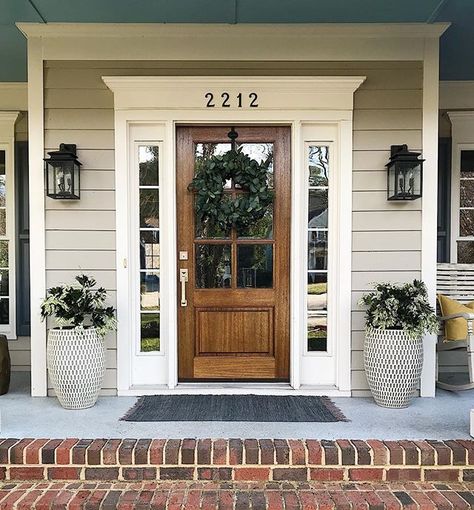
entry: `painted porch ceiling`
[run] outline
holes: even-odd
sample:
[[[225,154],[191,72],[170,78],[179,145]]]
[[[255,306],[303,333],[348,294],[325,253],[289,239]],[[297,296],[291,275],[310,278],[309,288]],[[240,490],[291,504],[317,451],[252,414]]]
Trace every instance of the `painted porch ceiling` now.
[[[0,0],[0,81],[26,81],[26,41],[15,25],[16,22],[37,22],[118,23],[122,22],[171,23],[376,23],[393,23],[449,21],[453,24],[441,38],[441,80],[466,80],[474,78],[474,0],[257,0],[55,0]]]

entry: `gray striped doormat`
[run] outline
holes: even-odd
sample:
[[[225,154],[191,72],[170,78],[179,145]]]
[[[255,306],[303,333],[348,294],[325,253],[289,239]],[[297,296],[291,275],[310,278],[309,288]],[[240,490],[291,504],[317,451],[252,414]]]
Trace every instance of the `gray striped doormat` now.
[[[250,395],[157,395],[140,397],[137,402],[126,414],[121,420],[134,422],[189,421],[224,421],[255,422],[329,422],[348,421],[344,415],[328,397],[312,396],[273,396],[248,394]]]

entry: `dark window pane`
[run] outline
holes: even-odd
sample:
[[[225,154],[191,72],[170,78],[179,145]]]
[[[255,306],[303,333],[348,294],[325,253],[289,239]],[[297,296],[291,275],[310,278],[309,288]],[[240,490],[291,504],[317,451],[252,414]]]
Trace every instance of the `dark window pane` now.
[[[326,270],[328,266],[327,262],[328,256],[328,231],[310,231],[308,234],[308,269],[313,270]]]
[[[155,273],[147,272],[140,272],[140,301],[142,310],[159,310],[160,286],[160,281],[159,274]]]
[[[196,247],[196,288],[227,288],[231,287],[231,249],[230,245],[216,245],[198,244]]]
[[[159,228],[159,189],[149,189],[145,190],[141,189],[140,192],[140,228]]]
[[[460,179],[460,207],[474,207],[474,180],[468,179]]]
[[[309,186],[328,186],[329,180],[329,163],[328,146],[309,146]]]
[[[273,237],[273,204],[269,204],[266,209],[264,216],[260,219],[256,221],[251,225],[243,229],[239,229],[238,236],[240,238],[270,239]]]
[[[474,150],[461,150],[461,163],[460,167],[463,177],[474,177]]]
[[[159,231],[140,231],[140,269],[160,269],[160,248]]]
[[[141,352],[147,352],[160,351],[160,314],[156,313],[151,314],[147,313],[145,314],[141,314],[141,331],[140,348]]]
[[[273,285],[273,245],[269,244],[259,244],[257,245],[238,245],[237,250],[237,267],[238,271],[237,284],[238,288],[271,288]]]
[[[309,193],[308,228],[327,228],[328,224],[328,190],[310,190]]]
[[[0,299],[0,324],[9,324],[9,299]]]
[[[8,241],[0,241],[0,268],[3,268],[8,267],[9,263],[8,252]]]
[[[327,310],[327,273],[308,273],[307,296],[307,306],[309,311],[316,310]]]
[[[248,155],[252,159],[256,160],[259,164],[264,164],[267,169],[267,185],[272,188],[274,179],[273,160],[273,143],[265,143],[246,143],[238,144],[244,154]]]
[[[139,186],[159,186],[159,146],[139,146]]]
[[[309,314],[308,319],[308,352],[319,352],[327,350],[327,316],[323,315],[313,314]]]
[[[460,237],[470,236],[474,236],[474,210],[460,210]]]
[[[457,241],[457,259],[458,263],[465,263],[470,264],[474,263],[474,241]]]
[[[7,270],[1,270],[0,273],[0,295],[3,296],[8,296],[9,294],[9,271]]]

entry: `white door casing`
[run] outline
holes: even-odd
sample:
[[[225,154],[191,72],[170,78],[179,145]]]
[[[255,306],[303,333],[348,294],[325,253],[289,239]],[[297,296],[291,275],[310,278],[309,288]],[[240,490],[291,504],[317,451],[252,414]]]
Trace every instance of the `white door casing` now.
[[[291,380],[287,390],[340,395],[350,395],[351,319],[351,290],[352,122],[353,94],[365,77],[165,77],[141,77],[103,77],[104,82],[114,92],[115,110],[115,146],[117,209],[117,307],[119,326],[117,342],[118,352],[118,394],[141,394],[183,389],[177,380],[177,272],[175,174],[175,130],[177,124],[231,124],[286,125],[291,127],[292,145],[291,304]],[[160,146],[160,203],[161,327],[162,349],[160,353],[136,354],[137,321],[133,319],[136,307],[136,259],[130,213],[134,208],[134,192],[131,180],[135,179],[134,147],[141,142],[153,142]],[[306,342],[306,295],[307,209],[301,206],[302,197],[307,197],[306,159],[305,152],[308,143],[329,143],[334,155],[330,201],[330,258],[329,331],[332,339],[336,339],[326,353],[307,353],[304,346]],[[245,99],[252,93],[258,94],[258,107],[251,107],[248,102],[238,106],[237,97],[240,92]],[[222,107],[218,102],[223,92],[229,93],[231,107]],[[212,93],[216,106],[207,108],[208,93]],[[230,391],[221,386],[212,391]]]

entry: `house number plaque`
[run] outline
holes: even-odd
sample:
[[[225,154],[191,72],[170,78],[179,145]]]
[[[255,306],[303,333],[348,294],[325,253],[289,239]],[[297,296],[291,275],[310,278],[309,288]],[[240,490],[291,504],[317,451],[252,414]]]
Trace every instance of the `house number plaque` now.
[[[240,108],[245,107],[258,108],[258,94],[254,92],[247,94],[239,93],[233,96],[227,92],[222,92],[217,98],[212,92],[208,92],[204,95],[206,102],[206,107],[210,108],[217,107],[215,106],[226,108],[235,107]]]

